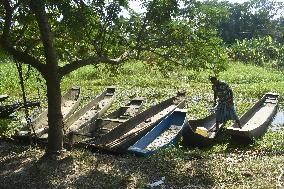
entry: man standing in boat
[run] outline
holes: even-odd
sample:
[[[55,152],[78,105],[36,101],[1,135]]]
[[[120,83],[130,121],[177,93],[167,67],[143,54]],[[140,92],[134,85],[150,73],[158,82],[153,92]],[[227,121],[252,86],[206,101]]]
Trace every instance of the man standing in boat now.
[[[235,120],[239,127],[241,128],[241,126],[238,115],[237,115],[235,106],[233,100],[233,92],[229,85],[226,82],[218,80],[218,78],[214,76],[213,76],[209,78],[211,83],[212,83],[212,89],[214,92],[214,107],[216,107],[216,125],[215,129],[217,130],[219,129],[219,125],[223,123],[225,124],[228,120]],[[218,105],[217,102],[217,97],[218,99]]]

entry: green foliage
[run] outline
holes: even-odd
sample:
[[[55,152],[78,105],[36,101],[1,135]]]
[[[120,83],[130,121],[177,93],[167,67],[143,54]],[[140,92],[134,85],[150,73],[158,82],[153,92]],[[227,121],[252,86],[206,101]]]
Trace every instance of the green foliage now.
[[[167,71],[172,71],[177,66],[181,66],[198,70],[210,69],[214,73],[218,73],[221,71],[226,69],[228,62],[228,58],[224,47],[222,46],[223,42],[221,38],[217,37],[217,27],[219,23],[218,21],[220,18],[225,16],[224,10],[216,6],[212,8],[211,6],[197,2],[192,2],[190,3],[186,2],[184,7],[180,7],[179,12],[174,16],[172,16],[170,21],[167,19],[159,22],[160,24],[149,24],[147,31],[141,36],[144,41],[141,44],[140,48],[150,51],[140,54],[143,58],[146,61],[150,64],[157,64],[161,71],[167,75]],[[172,5],[174,14],[176,7]],[[147,13],[145,17],[149,16]],[[148,21],[151,23],[151,19]]]
[[[261,67],[254,65],[249,64],[245,64],[238,62],[233,62],[226,71],[220,73],[220,76],[230,83],[238,84],[242,84],[246,85],[253,84],[266,85],[266,83],[272,83],[283,82],[284,80],[282,71],[278,71],[277,69],[267,68]]]
[[[279,55],[277,60],[275,64],[276,64],[276,68],[277,67],[283,68],[284,66],[284,45],[280,45],[282,46],[279,48]]]
[[[19,82],[20,82],[19,75],[17,71],[16,66],[13,62],[6,57],[5,59],[0,60],[1,69],[0,70],[0,76],[1,80],[0,87],[0,94],[7,94],[11,96],[12,97],[7,100],[9,101],[18,100],[22,101],[22,94]],[[23,75],[24,79],[26,94],[30,97],[27,99],[45,98],[46,94],[46,91],[45,82],[41,75],[35,70],[28,66],[24,65],[23,66]]]
[[[228,58],[227,54],[225,50],[221,45],[221,41],[218,37],[213,37],[208,40],[205,41],[201,39],[189,44],[189,50],[185,60],[182,61],[184,65],[198,70],[207,69],[211,70],[214,74],[218,74],[218,73],[227,69],[228,63]]]
[[[282,152],[284,151],[284,128],[282,127],[280,127],[280,129],[276,131],[270,130],[265,134],[261,140],[257,140],[254,145],[255,147],[263,150],[272,151],[277,153]]]
[[[59,62],[64,65],[79,59],[85,59],[91,56],[105,57],[110,58],[119,58],[124,52],[129,52],[129,59],[140,59],[158,65],[158,69],[167,75],[167,71],[173,70],[175,66],[185,66],[198,69],[210,69],[216,73],[226,69],[227,59],[226,53],[222,45],[222,40],[217,37],[217,28],[220,19],[226,17],[226,9],[220,8],[213,3],[204,4],[199,2],[185,2],[184,6],[180,6],[177,1],[167,0],[142,1],[142,5],[146,8],[147,12],[140,14],[130,11],[130,17],[124,18],[122,14],[122,9],[128,7],[128,2],[124,0],[118,1],[74,1],[70,0],[58,1],[44,1],[44,3],[52,33],[54,34],[54,45]],[[17,5],[10,1],[11,6],[19,6],[14,10],[11,22],[14,23],[10,29],[8,41],[19,50],[31,55],[45,63],[45,57],[46,53],[42,44],[39,30],[36,19],[27,2],[22,2]],[[4,6],[1,6],[0,15],[5,18]],[[115,74],[115,69],[111,72]],[[16,40],[17,44],[13,44]]]
[[[253,0],[242,3],[230,3],[222,2],[218,3],[220,7],[224,7],[228,12],[228,16],[226,19],[222,19],[219,28],[219,32],[223,39],[226,43],[231,44],[238,40],[250,39],[255,38],[261,38],[265,37],[269,35],[278,40],[283,42],[283,24],[280,18],[278,18],[283,8],[283,2],[278,2],[270,0]]]
[[[272,65],[272,63],[277,62],[275,63],[278,67],[282,64],[281,60],[283,52],[283,46],[276,42],[269,36],[261,38],[255,38],[248,40],[246,40],[238,41],[229,48],[229,53],[231,58],[238,61],[242,61],[248,63],[253,63],[257,65],[263,65],[268,64]]]
[[[18,126],[20,125],[19,121],[14,121],[16,120],[12,121],[11,119],[1,119],[0,122],[0,137],[10,136],[18,130]]]

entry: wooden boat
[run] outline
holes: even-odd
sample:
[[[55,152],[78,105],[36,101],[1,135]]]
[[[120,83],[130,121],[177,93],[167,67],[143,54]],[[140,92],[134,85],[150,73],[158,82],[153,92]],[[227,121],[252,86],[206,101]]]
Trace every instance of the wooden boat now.
[[[208,146],[213,145],[215,140],[216,136],[220,133],[224,126],[224,124],[220,124],[218,130],[214,131],[215,126],[216,122],[216,118],[215,114],[211,114],[201,119],[191,120],[188,121],[189,124],[184,127],[183,132],[183,143],[187,146],[193,146],[204,147]]]
[[[181,132],[184,126],[188,123],[186,115],[187,111],[186,109],[177,109],[171,113],[169,116],[164,119],[159,123],[150,131],[133,145],[128,148],[128,152],[129,152],[138,156],[148,156],[153,154],[160,150],[169,146],[177,143],[180,136],[181,136]]]
[[[5,94],[1,95],[0,96],[0,102],[5,101],[9,96]]]
[[[277,110],[279,95],[274,93],[267,93],[258,101],[243,115],[240,117],[241,128],[238,127],[237,124],[232,125],[232,126],[227,128],[227,132],[234,138],[237,138],[243,141],[255,139],[261,137],[266,131],[274,115],[276,114]]]
[[[99,117],[104,113],[106,112],[113,102],[115,98],[115,92],[116,88],[114,87],[108,87],[104,92],[97,96],[82,108],[67,119],[64,125],[64,130],[66,135],[67,134],[72,131],[76,131],[76,130],[88,128],[91,123],[92,123]]]
[[[149,108],[116,127],[106,134],[101,137],[93,137],[95,138],[84,142],[89,148],[99,149],[108,151],[113,152],[123,153],[127,152],[127,149],[154,127],[156,123],[160,122],[164,118],[172,112],[177,108],[181,108],[184,107],[185,101],[185,93],[179,93],[174,97],[170,98],[160,103]]]
[[[104,118],[99,118],[87,128],[85,127],[73,133],[76,136],[72,136],[72,143],[77,142],[84,139],[88,139],[92,137],[96,137],[105,135],[106,134],[118,126],[122,123],[126,122],[129,119],[136,115],[140,110],[144,101],[144,98],[135,98],[130,101],[130,102],[109,114],[108,115],[103,117]]]
[[[81,92],[80,87],[75,86],[77,87],[73,87],[62,97],[62,101],[61,108],[63,117],[63,121],[67,120],[79,105],[81,98]],[[48,127],[48,119],[47,115],[48,111],[44,110],[33,122],[32,120],[32,127],[34,128],[36,137],[40,137],[45,134],[46,134],[43,138],[47,137]],[[18,136],[28,136],[29,131],[27,126],[24,126],[21,131],[18,132]]]
[[[5,118],[10,118],[13,113],[21,108],[27,107],[26,108],[38,106],[38,107],[40,106],[40,102],[34,101],[36,102],[31,101],[27,101],[26,104],[25,104],[21,102],[17,102],[12,104],[0,106],[0,119]]]
[[[98,134],[103,135],[110,132],[110,131],[114,129],[119,125],[124,122],[136,115],[140,110],[142,106],[144,99],[142,98],[134,98],[127,104],[126,105],[121,107],[117,110],[111,113],[104,118],[98,119],[94,125],[89,129],[89,133],[90,133],[95,136]]]

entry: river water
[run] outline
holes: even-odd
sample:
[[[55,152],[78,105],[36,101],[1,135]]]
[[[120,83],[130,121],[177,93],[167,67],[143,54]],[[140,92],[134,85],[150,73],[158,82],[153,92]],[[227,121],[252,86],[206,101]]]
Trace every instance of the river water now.
[[[269,128],[270,130],[275,131],[279,130],[282,126],[283,128],[284,122],[284,110],[282,108],[278,108],[277,112],[272,122],[271,121],[271,126]]]

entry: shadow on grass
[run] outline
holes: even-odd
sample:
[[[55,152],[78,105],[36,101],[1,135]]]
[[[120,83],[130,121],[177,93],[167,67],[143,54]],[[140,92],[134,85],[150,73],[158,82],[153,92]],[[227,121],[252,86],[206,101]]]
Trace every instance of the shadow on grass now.
[[[35,150],[27,146],[18,145],[14,145],[6,142],[1,142],[0,156],[1,158],[0,165],[1,169],[0,184],[0,188],[11,188],[15,189],[20,188],[54,188],[55,185],[54,182],[62,182],[68,173],[72,172],[73,161],[72,157],[66,157],[61,159],[55,163],[54,161],[47,161],[42,158],[42,154]]]
[[[170,148],[160,152],[160,153],[150,157],[145,160],[146,162],[140,165],[143,170],[151,171],[152,174],[146,173],[150,175],[154,175],[154,178],[149,178],[151,182],[155,181],[164,176],[165,178],[165,188],[210,188],[214,183],[214,178],[212,175],[211,165],[208,162],[207,155],[201,151],[197,149],[182,148]]]
[[[214,183],[214,178],[212,174],[211,166],[208,162],[208,158],[207,154],[199,150],[194,150],[170,148],[159,152],[158,154],[148,157],[137,157],[130,155],[113,155],[101,153],[92,153],[79,150],[56,161],[48,161],[42,158],[43,150],[39,150],[25,146],[15,145],[1,142],[0,145],[0,165],[1,169],[0,174],[0,188],[11,188],[15,189],[20,188],[106,188],[110,189],[127,188],[147,188],[147,183],[152,183],[159,180],[163,177],[165,177],[164,183],[155,188],[210,188]]]
[[[162,177],[165,177],[164,183],[155,188],[209,188],[214,184],[214,180],[210,166],[207,162],[207,157],[203,153],[198,151],[190,152],[186,150],[173,148],[169,148],[149,157],[138,157],[131,155],[113,155],[101,153],[95,153],[96,162],[92,164],[93,168],[76,178],[76,179],[72,184],[73,187],[78,188],[104,188],[115,189],[122,188],[120,189],[131,188],[149,188],[146,184],[161,180]]]
[[[215,145],[221,146],[221,148],[223,153],[228,153],[232,152],[236,150],[247,150],[252,148],[252,144],[255,142],[251,140],[246,140],[238,138],[233,138],[225,131],[227,130],[223,130],[216,138],[213,145],[210,147],[209,147],[205,150],[211,150],[209,149]]]

